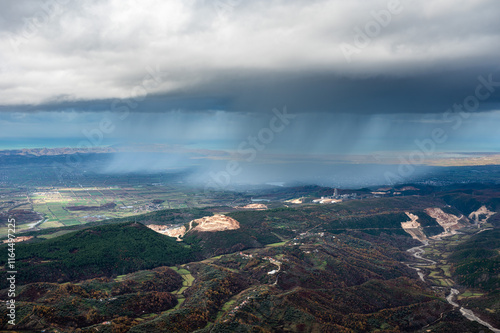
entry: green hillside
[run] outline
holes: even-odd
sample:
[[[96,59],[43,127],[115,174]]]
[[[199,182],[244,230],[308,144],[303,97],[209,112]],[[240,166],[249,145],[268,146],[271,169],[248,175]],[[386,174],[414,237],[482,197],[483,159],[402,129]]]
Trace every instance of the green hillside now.
[[[500,287],[500,255],[498,254],[500,249],[500,229],[495,229],[482,232],[473,236],[468,240],[458,246],[452,255],[448,259],[453,263],[452,268],[453,274],[459,283],[469,287],[481,288],[489,291],[498,290]]]
[[[99,276],[107,276],[123,274],[143,269],[148,269],[160,266],[169,266],[195,260],[196,246],[190,248],[177,242],[173,239],[155,232],[141,224],[125,223],[95,227],[82,230],[51,239],[29,244],[16,244],[16,250],[17,270],[24,272],[18,275],[19,284],[38,281],[53,282],[71,281]],[[6,281],[2,281],[0,286],[4,289]],[[2,258],[1,264],[5,266],[5,258]]]

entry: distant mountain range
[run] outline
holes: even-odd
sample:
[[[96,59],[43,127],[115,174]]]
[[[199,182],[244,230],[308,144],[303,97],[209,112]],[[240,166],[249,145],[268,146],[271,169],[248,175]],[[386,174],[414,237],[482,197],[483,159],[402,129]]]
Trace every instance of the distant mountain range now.
[[[171,145],[161,144],[148,144],[146,145],[136,144],[134,145],[117,145],[98,147],[89,147],[75,148],[71,147],[49,148],[28,148],[20,149],[0,150],[0,156],[19,155],[48,156],[73,154],[102,153],[134,152],[179,152],[179,147]]]
[[[209,159],[227,159],[238,160],[242,157],[232,151],[195,148],[195,149],[178,145],[164,144],[131,144],[127,145],[116,145],[78,148],[70,147],[46,148],[31,148],[0,150],[0,156],[53,156],[62,155],[81,154],[130,153],[165,153],[192,154],[202,156]],[[434,152],[423,161],[423,165],[434,166],[469,166],[492,165],[500,165],[500,153],[496,152],[477,152],[473,153],[465,152],[458,153]],[[297,162],[303,160],[317,160],[318,162],[333,163],[372,164],[389,164],[397,165],[401,163],[401,157],[409,156],[408,152],[388,152],[383,154],[355,155],[327,155],[305,156],[299,155],[289,156],[291,162]],[[266,157],[273,159],[272,153]],[[284,161],[288,161],[286,157]],[[280,159],[284,158],[282,155]]]

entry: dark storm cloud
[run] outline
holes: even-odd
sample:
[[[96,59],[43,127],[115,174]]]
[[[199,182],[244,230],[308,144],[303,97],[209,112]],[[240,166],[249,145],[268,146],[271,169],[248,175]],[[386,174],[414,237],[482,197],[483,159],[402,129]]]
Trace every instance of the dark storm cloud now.
[[[36,111],[65,110],[69,109],[91,111],[115,111],[125,107],[132,112],[164,112],[174,110],[196,111],[211,110],[221,110],[243,112],[261,112],[285,105],[297,112],[325,112],[369,114],[378,113],[442,113],[456,104],[462,104],[468,96],[474,96],[477,87],[490,80],[492,93],[483,86],[479,92],[490,95],[474,111],[490,111],[500,108],[500,70],[488,68],[475,67],[467,70],[437,70],[433,73],[416,74],[410,77],[396,77],[381,75],[365,78],[352,78],[329,73],[248,73],[216,77],[208,84],[193,85],[189,88],[165,94],[158,93],[150,94],[136,101],[132,98],[127,100],[112,99],[85,101],[70,101],[54,102],[32,106],[3,106],[2,110]]]
[[[224,107],[228,110],[247,112],[264,111],[275,106],[286,105],[298,112],[326,112],[330,111],[340,113],[442,113],[456,103],[462,103],[466,97],[475,94],[475,90],[482,82],[477,78],[481,77],[487,81],[491,75],[494,90],[484,102],[480,103],[477,111],[487,111],[497,108],[500,103],[500,70],[486,66],[457,70],[436,70],[431,73],[425,73],[396,77],[382,74],[365,78],[354,78],[326,72],[320,73],[281,73],[256,75],[252,74],[245,75],[243,79],[239,77],[226,78],[226,80],[214,80],[210,86],[194,87],[192,91],[196,95],[211,98],[214,103],[213,107]],[[485,87],[480,92],[489,93]]]
[[[0,104],[3,111],[39,111],[62,110],[105,111],[117,108],[116,99],[136,98],[132,112],[148,112],[221,110],[247,112],[259,112],[286,105],[297,112],[380,113],[441,113],[475,93],[479,76],[500,82],[498,55],[500,51],[500,9],[495,0],[431,1],[383,1],[339,1],[335,0],[257,1],[224,1],[220,2],[200,1],[87,1],[53,0],[45,1],[3,1],[0,22]],[[495,91],[480,103],[476,111],[499,110],[500,95]],[[357,50],[347,60],[342,50],[344,44]],[[378,23],[378,31],[370,33],[367,28]],[[376,20],[391,12],[382,24]],[[368,37],[367,45],[356,43]]]

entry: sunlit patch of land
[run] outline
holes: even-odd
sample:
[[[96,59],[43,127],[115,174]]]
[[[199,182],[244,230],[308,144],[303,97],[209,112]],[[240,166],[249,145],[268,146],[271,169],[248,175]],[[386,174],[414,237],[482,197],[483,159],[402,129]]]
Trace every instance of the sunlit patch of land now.
[[[0,214],[6,218],[13,215],[16,219],[17,232],[24,231],[32,228],[43,229],[77,225],[103,220],[126,217],[166,209],[173,209],[209,206],[213,201],[195,194],[194,190],[174,186],[156,185],[117,186],[100,186],[38,187],[30,189],[22,188],[0,188]],[[5,237],[8,231],[6,225],[0,225],[0,237]]]

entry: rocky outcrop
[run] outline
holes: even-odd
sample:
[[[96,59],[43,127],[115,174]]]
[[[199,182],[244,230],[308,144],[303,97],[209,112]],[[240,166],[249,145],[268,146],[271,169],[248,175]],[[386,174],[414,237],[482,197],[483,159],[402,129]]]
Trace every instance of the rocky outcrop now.
[[[423,231],[422,227],[418,221],[418,216],[409,212],[405,212],[405,213],[410,219],[410,221],[402,222],[401,223],[402,228],[414,239],[418,240],[424,243],[427,241],[427,238]]]
[[[210,232],[230,230],[235,230],[240,228],[239,222],[232,218],[224,215],[216,215],[203,217],[199,219],[194,220],[190,222],[190,228],[193,224],[197,225],[192,229],[201,232]]]
[[[438,238],[452,235],[456,234],[456,230],[460,229],[464,227],[468,224],[468,219],[462,215],[458,217],[452,214],[446,213],[440,208],[428,208],[424,210],[428,215],[435,219],[437,223],[441,225],[445,231],[438,235],[431,237],[434,238]]]
[[[493,215],[497,213],[495,212],[489,211],[487,207],[483,205],[484,206],[480,207],[477,211],[471,213],[468,217],[472,220],[477,224],[479,224],[486,223],[489,218]]]

